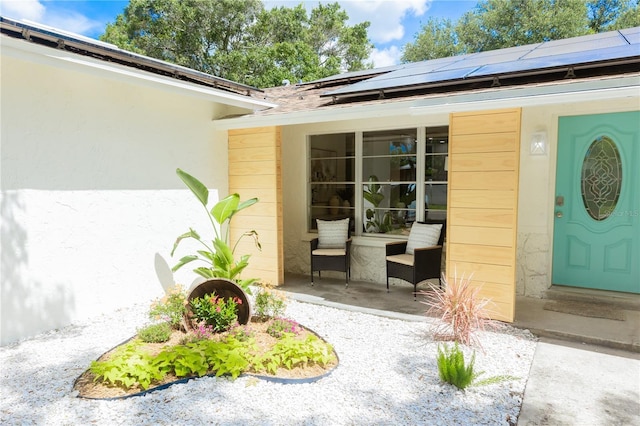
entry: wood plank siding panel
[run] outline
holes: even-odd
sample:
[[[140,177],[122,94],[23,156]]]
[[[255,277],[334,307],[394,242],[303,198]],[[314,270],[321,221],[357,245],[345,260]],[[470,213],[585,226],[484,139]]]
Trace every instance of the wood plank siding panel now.
[[[235,242],[242,233],[256,229],[262,246],[262,251],[257,249],[251,238],[243,238],[236,250],[236,256],[250,254],[249,265],[242,274],[242,278],[254,278],[277,285],[282,284],[284,279],[282,184],[281,179],[281,133],[279,127],[263,127],[228,131],[229,193],[239,193],[243,201],[256,196],[260,202],[233,217],[231,231],[231,241]]]
[[[509,322],[514,322],[515,308],[517,217],[521,109],[506,109],[502,110],[454,113],[450,117],[449,185],[448,202],[446,274],[448,280],[453,280],[455,275],[468,277],[472,274],[472,285],[481,286],[480,296],[492,299],[491,318]]]

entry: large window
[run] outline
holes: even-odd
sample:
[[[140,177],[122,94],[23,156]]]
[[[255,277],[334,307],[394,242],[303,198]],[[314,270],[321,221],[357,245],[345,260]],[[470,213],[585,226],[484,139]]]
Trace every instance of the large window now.
[[[316,219],[339,219],[350,216],[356,235],[407,235],[413,222],[427,218],[442,219],[446,217],[448,168],[448,126],[419,128],[351,133],[344,133],[309,136],[309,230],[317,229]]]

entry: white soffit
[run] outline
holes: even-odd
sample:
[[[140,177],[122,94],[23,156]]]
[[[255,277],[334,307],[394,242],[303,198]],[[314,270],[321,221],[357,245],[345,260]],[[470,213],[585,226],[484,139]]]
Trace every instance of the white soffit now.
[[[416,100],[401,100],[372,105],[349,105],[281,114],[251,115],[235,118],[216,120],[215,125],[220,130],[225,130],[267,126],[308,124],[326,122],[334,122],[363,119],[381,116],[415,116],[505,108],[535,106],[628,98],[640,98],[640,76],[635,75],[586,81],[572,81],[560,84],[541,86],[515,87],[477,93],[444,94]]]
[[[177,93],[231,106],[243,108],[253,111],[276,107],[276,105],[266,101],[212,88],[142,71],[129,67],[67,52],[31,43],[24,40],[4,36],[0,37],[1,54],[23,60],[96,75],[125,82],[133,83],[162,90]]]

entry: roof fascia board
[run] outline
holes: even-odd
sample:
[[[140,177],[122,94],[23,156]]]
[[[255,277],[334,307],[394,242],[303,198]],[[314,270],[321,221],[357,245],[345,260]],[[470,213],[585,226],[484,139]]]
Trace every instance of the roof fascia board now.
[[[0,42],[2,49],[0,54],[31,62],[70,69],[130,83],[134,80],[139,84],[158,89],[190,96],[209,101],[246,109],[252,111],[276,107],[276,104],[253,98],[179,80],[147,72],[115,63],[111,63],[35,44],[5,36],[0,36]]]
[[[530,87],[515,87],[492,92],[472,93],[439,96],[426,99],[401,101],[376,105],[365,105],[331,109],[323,111],[316,110],[259,116],[253,115],[235,118],[216,120],[215,125],[220,130],[225,130],[267,126],[304,124],[365,119],[377,116],[424,115],[435,113],[463,112],[484,109],[504,108],[528,106],[537,106],[585,101],[597,99],[617,99],[631,97],[640,97],[640,77],[636,75],[595,81],[569,82],[557,85]]]

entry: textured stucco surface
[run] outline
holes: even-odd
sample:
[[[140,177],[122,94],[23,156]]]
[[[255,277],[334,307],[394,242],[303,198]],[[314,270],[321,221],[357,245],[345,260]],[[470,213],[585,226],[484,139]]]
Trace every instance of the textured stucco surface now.
[[[212,118],[224,113],[224,107],[207,100],[185,96],[179,92],[139,84],[135,79],[107,78],[88,69],[48,59],[40,61],[29,55],[7,55],[4,50],[1,64],[2,104],[0,223],[1,237],[1,344],[129,305],[134,301],[148,301],[163,293],[156,269],[169,279],[167,263],[173,265],[177,261],[169,256],[175,238],[192,226],[204,234],[210,227],[202,208],[174,173],[179,166],[198,177],[213,190],[212,199],[226,195],[228,185],[226,133],[213,129]],[[189,286],[195,275],[187,268],[174,277],[179,282]],[[179,255],[188,254],[186,245]]]

